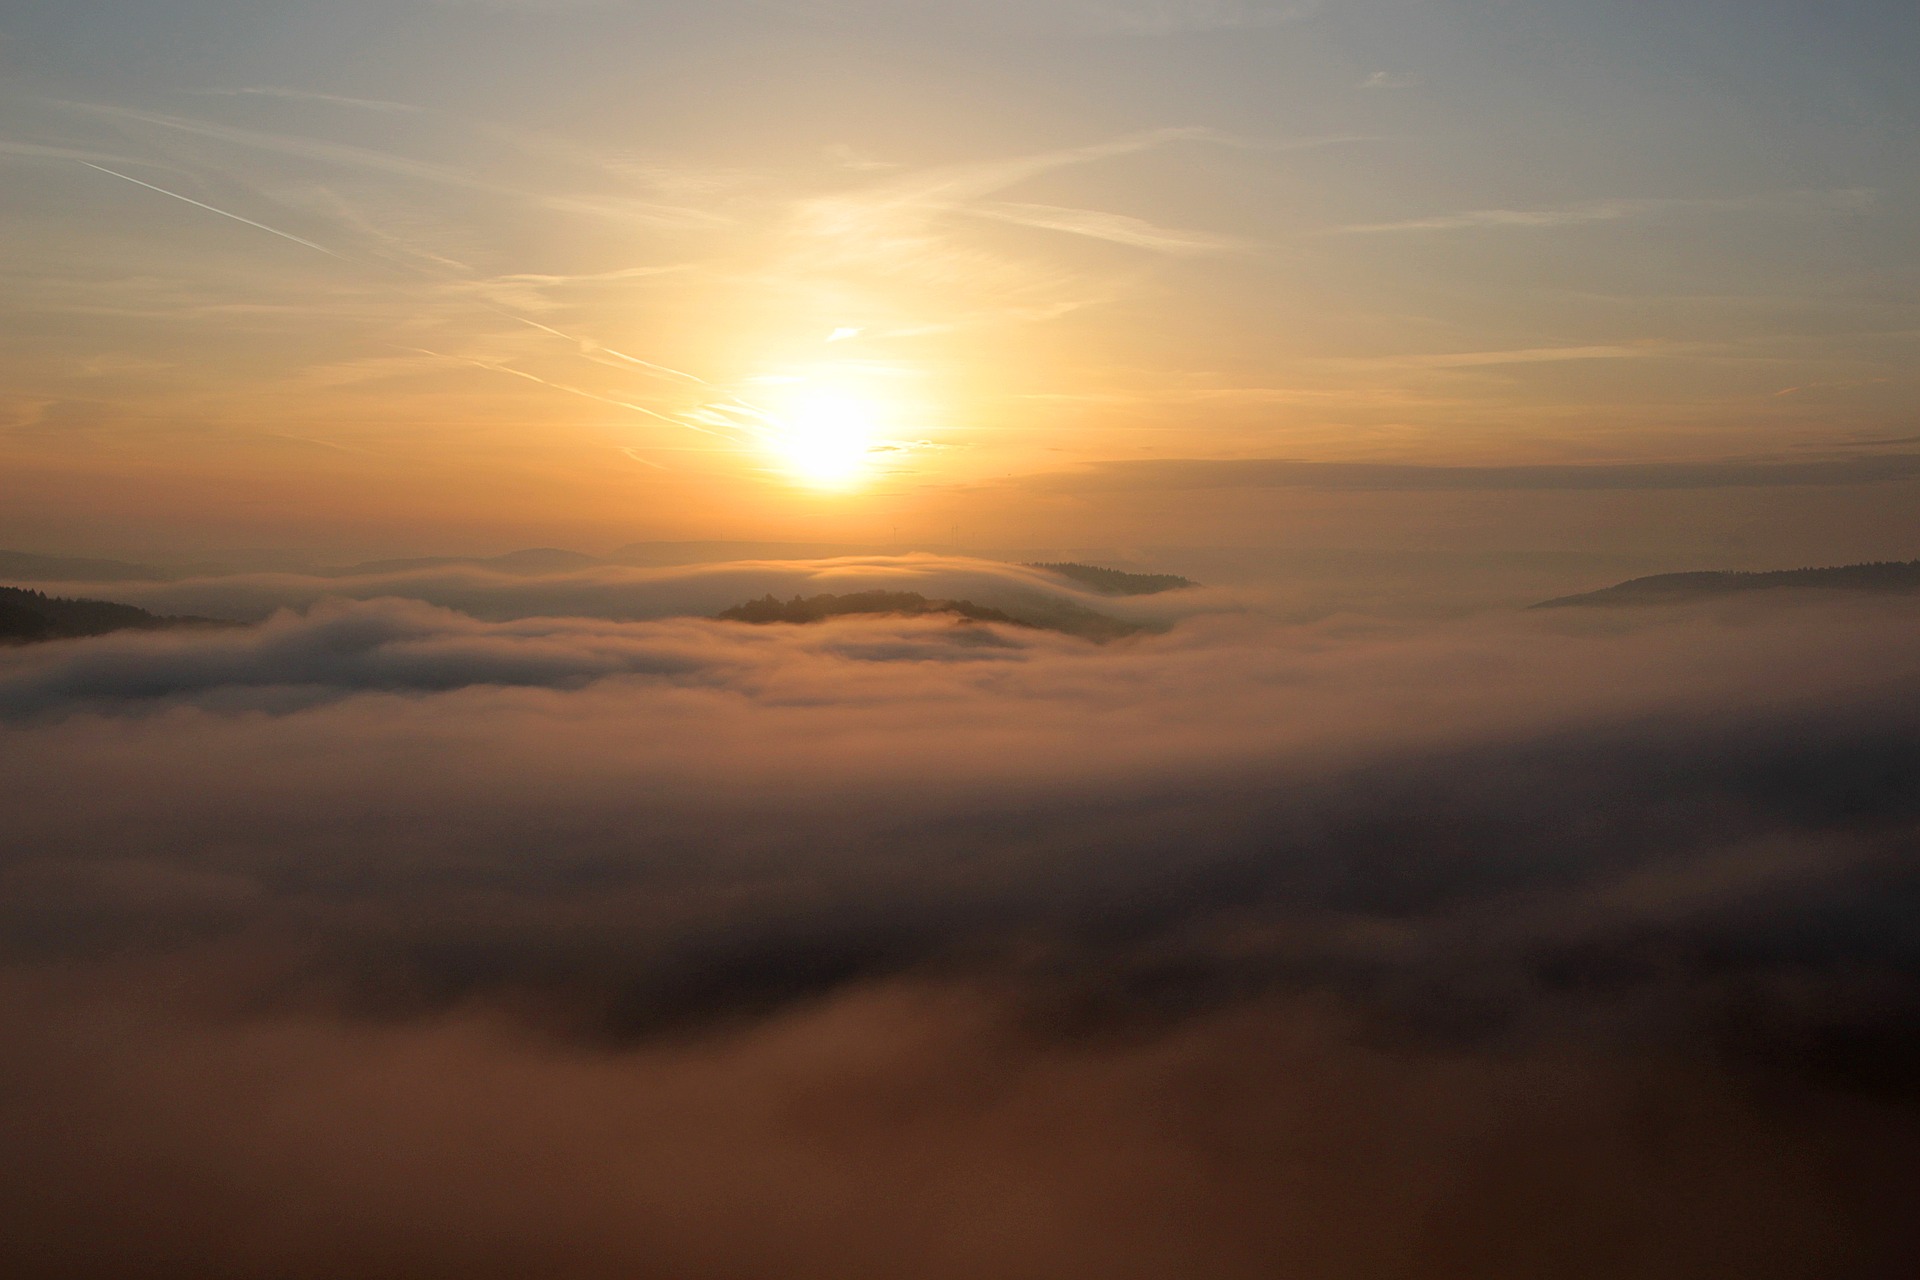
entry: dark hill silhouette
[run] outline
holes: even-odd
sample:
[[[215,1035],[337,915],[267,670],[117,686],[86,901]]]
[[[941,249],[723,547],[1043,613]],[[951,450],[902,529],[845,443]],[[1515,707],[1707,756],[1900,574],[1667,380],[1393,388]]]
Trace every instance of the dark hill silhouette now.
[[[0,586],[0,644],[15,644],[101,635],[128,629],[151,630],[182,626],[224,626],[237,625],[199,617],[156,615],[138,607],[96,600],[51,597],[37,591]]]
[[[1532,608],[1589,607],[1630,607],[1681,603],[1704,598],[1766,590],[1805,589],[1867,593],[1896,593],[1920,591],[1920,560],[1901,562],[1874,562],[1841,566],[1758,572],[1710,571],[1664,574],[1632,579],[1604,589],[1543,601]]]
[[[947,613],[965,622],[990,623],[1053,630],[1101,642],[1136,633],[1142,628],[1065,602],[1044,602],[1023,617],[967,600],[930,599],[918,593],[877,590],[840,595],[826,594],[780,600],[772,594],[732,607],[715,616],[721,620],[759,624],[807,624],[850,615],[918,616]]]
[[[1074,581],[1107,595],[1126,596],[1155,594],[1167,591],[1193,587],[1197,584],[1183,577],[1169,574],[1139,574],[1074,562],[1034,562],[1025,566],[1043,570]]]
[[[879,590],[841,595],[825,594],[808,597],[795,596],[784,602],[770,594],[723,611],[718,619],[759,624],[779,623],[800,624],[819,622],[831,617],[866,614],[917,616],[932,613],[950,613],[971,621],[1029,625],[1001,611],[964,600],[929,599],[918,593]]]

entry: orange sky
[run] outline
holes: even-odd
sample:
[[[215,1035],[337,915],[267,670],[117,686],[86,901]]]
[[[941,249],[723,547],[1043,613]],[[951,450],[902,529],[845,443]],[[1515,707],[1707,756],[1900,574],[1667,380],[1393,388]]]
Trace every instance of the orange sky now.
[[[14,487],[0,531],[9,545],[99,550],[234,544],[473,550],[557,540],[593,548],[639,538],[841,538],[961,543],[1436,540],[1518,546],[1675,540],[1674,547],[1914,553],[1905,457],[1914,409],[1913,93],[1872,39],[1899,11],[1862,1],[1849,38],[1812,43],[1790,16],[1729,31],[1717,4],[1686,17],[1601,20],[1560,3],[1495,22],[1494,8],[1185,3],[748,6],[689,16],[649,4],[459,5],[252,6],[238,24],[217,4],[130,19],[103,33],[85,3],[0,24],[9,81],[0,150],[0,464]],[[1855,466],[1844,476],[1574,483],[1544,472],[1478,482],[1234,477],[1195,489],[1177,468],[1136,470],[1124,494],[1087,476],[1167,459],[1528,467],[1633,464]]]

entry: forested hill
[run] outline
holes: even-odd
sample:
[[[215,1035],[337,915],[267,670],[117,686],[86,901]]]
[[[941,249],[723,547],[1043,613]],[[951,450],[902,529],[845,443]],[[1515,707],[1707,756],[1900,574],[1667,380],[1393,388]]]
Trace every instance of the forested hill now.
[[[1664,574],[1632,579],[1604,589],[1548,600],[1532,607],[1540,608],[1649,605],[1679,603],[1704,598],[1766,590],[1795,589],[1831,590],[1858,593],[1891,593],[1920,591],[1920,560],[1901,562],[1876,562],[1830,567],[1758,572],[1713,571]]]
[[[223,625],[207,618],[158,616],[138,607],[96,600],[51,597],[37,591],[0,586],[0,644],[14,644],[100,635],[128,629],[155,629],[187,625]]]
[[[1140,574],[1073,562],[1032,562],[1025,567],[1040,569],[1069,579],[1107,595],[1124,596],[1156,594],[1167,591],[1193,587],[1197,584],[1183,577],[1169,574]]]
[[[827,594],[781,600],[771,594],[725,610],[716,616],[719,620],[760,624],[801,624],[822,622],[832,618],[859,615],[917,616],[946,613],[965,623],[994,623],[1050,630],[1097,641],[1115,640],[1142,631],[1140,626],[1088,610],[1067,601],[1031,601],[1018,615],[963,599],[930,599],[918,593],[877,590],[837,595]]]
[[[965,600],[930,599],[915,592],[877,590],[840,595],[824,594],[807,597],[795,596],[785,602],[770,594],[725,610],[716,616],[722,620],[761,624],[778,623],[805,624],[847,615],[878,614],[913,616],[931,613],[949,613],[973,621],[1028,625],[1002,611]]]

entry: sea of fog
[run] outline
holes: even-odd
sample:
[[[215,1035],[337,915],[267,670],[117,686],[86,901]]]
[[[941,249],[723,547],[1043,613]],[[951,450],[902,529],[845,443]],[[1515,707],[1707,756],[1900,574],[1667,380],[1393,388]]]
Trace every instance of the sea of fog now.
[[[17,1276],[1032,1278],[1896,1276],[1920,1262],[1920,644],[1920,601],[1908,598],[1741,599],[1641,611],[1481,609],[1455,618],[1338,610],[1305,621],[1256,588],[1106,598],[1030,569],[938,555],[505,574],[456,565],[337,577],[265,572],[72,589],[161,611],[247,619],[249,627],[134,632],[0,650],[0,1160],[0,1267]],[[1062,601],[1140,625],[1111,642],[932,615],[749,627],[709,616],[744,598],[897,589],[1011,609]]]

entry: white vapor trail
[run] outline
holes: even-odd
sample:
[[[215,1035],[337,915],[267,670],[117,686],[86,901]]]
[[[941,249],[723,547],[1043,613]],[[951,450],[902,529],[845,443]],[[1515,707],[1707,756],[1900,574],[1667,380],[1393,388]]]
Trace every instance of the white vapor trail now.
[[[632,356],[590,339],[577,336],[524,316],[489,306],[488,309],[502,316],[577,345],[582,353],[591,356],[600,352],[615,357],[626,363],[666,377],[681,379],[705,386],[707,381],[692,374]]]
[[[352,262],[346,256],[317,243],[92,162],[79,160],[85,166],[320,252],[341,261]],[[705,381],[694,375],[644,360],[524,317],[487,305],[487,310],[575,344],[584,353],[601,352],[659,376],[676,378],[703,385]],[[699,433],[724,437],[721,433],[628,401],[602,396],[501,365],[455,357],[476,366],[508,373],[566,392],[632,410]]]
[[[449,353],[436,352],[426,348],[404,348],[438,359],[450,360],[474,367],[511,375],[572,395],[640,413],[674,426],[737,443],[736,439],[725,434],[633,402],[602,395],[563,383],[557,382],[505,364]]]
[[[193,199],[184,195],[85,160],[77,161],[89,168],[121,179],[219,215],[248,225],[343,261],[347,260],[340,254],[319,244],[242,216]]]

